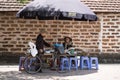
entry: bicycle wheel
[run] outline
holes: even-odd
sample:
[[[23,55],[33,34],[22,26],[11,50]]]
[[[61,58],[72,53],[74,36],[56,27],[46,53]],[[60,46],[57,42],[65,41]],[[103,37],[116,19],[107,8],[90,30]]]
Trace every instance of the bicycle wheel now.
[[[24,64],[24,68],[27,73],[34,74],[38,72],[38,70],[39,72],[42,67],[42,63],[41,59],[37,56],[35,57],[29,56],[25,58]]]

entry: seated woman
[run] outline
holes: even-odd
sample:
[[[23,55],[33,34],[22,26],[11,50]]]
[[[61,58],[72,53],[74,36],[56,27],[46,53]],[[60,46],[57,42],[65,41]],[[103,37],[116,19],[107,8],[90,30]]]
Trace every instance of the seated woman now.
[[[63,45],[66,53],[67,52],[69,52],[67,51],[73,47],[72,38],[68,37],[64,37],[64,41]]]
[[[68,49],[72,47],[73,43],[72,42],[72,38],[68,37],[64,37],[64,44],[63,42],[64,49]]]

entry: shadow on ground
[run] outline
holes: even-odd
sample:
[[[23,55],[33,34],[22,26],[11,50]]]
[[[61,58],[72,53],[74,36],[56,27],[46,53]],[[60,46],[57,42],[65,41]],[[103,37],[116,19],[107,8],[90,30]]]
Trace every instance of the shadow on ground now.
[[[23,71],[24,72],[18,71],[14,71],[4,72],[0,72],[0,76],[1,74],[0,79],[1,80],[27,80],[42,79],[46,79],[50,80],[48,79],[52,80],[50,79],[55,80],[62,80],[60,79],[65,80],[67,80],[63,78],[70,76],[76,76],[87,75],[99,72],[96,70],[77,70],[79,71],[72,70],[66,73],[59,73],[55,71],[47,70],[43,70],[43,73],[31,74],[29,74]]]

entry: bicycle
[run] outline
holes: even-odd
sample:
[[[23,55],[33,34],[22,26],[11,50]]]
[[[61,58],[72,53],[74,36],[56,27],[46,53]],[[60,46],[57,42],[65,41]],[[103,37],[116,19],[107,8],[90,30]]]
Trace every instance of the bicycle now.
[[[24,69],[27,73],[34,74],[38,72],[39,72],[42,67],[42,61],[38,55],[38,50],[37,52],[36,45],[34,43],[30,42],[28,44],[30,48],[28,48],[27,53],[24,54],[26,54],[23,64]]]
[[[36,53],[36,57],[34,54],[34,57],[31,53],[32,50],[30,49],[28,49],[28,53],[26,53],[26,56],[24,60],[23,66],[25,71],[30,74],[34,74],[39,72],[42,68],[43,64],[42,61],[38,55]],[[53,60],[54,62],[54,64],[53,64],[55,68],[56,71],[60,73],[61,73],[65,72],[64,73],[69,71],[67,70],[61,71],[60,66],[60,64],[57,64],[57,60],[59,60],[59,63],[61,58],[59,57],[61,57],[60,55],[62,53],[64,53],[59,50],[55,48],[53,49],[55,49],[54,52],[52,52],[54,56]],[[35,47],[34,43],[32,43],[32,47],[30,48],[35,48],[36,46]],[[62,56],[63,57],[68,57],[64,55],[65,56]]]

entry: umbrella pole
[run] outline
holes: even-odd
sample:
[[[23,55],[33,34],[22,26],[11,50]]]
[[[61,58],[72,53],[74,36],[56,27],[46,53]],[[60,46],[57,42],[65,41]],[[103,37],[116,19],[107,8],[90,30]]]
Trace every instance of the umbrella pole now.
[[[53,65],[54,66],[50,69],[55,70],[56,70],[57,63],[57,59],[56,55],[54,55],[54,59],[52,60],[54,60]],[[58,25],[56,23],[57,27],[57,31],[56,29],[57,33],[57,35],[55,41],[55,43],[58,43]],[[58,17],[54,17],[54,20],[58,20]]]

